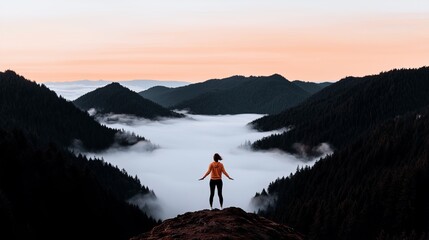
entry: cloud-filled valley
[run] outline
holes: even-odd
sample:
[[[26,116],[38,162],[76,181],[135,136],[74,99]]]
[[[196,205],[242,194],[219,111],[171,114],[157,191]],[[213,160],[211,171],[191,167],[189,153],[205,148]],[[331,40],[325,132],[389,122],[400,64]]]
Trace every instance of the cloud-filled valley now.
[[[162,210],[157,216],[164,219],[174,217],[178,214],[208,208],[209,186],[209,177],[202,181],[197,181],[206,171],[212,159],[213,154],[217,152],[224,158],[223,163],[227,172],[236,180],[230,181],[224,177],[224,207],[233,206],[240,207],[248,211],[252,211],[249,203],[252,196],[278,177],[286,176],[295,171],[298,165],[311,164],[315,161],[303,162],[291,155],[275,151],[265,152],[255,152],[243,147],[246,141],[255,141],[274,132],[261,133],[250,129],[246,124],[262,115],[254,114],[242,114],[240,115],[224,115],[214,116],[190,115],[183,119],[166,119],[159,121],[150,121],[143,119],[133,119],[128,117],[125,122],[107,123],[102,118],[98,120],[110,127],[126,130],[148,138],[158,148],[153,151],[148,151],[147,143],[139,143],[131,147],[123,149],[112,149],[98,154],[88,153],[88,155],[102,157],[106,161],[123,168],[132,175],[137,175],[143,184],[154,190],[159,200]],[[213,206],[219,208],[219,203],[216,195]]]

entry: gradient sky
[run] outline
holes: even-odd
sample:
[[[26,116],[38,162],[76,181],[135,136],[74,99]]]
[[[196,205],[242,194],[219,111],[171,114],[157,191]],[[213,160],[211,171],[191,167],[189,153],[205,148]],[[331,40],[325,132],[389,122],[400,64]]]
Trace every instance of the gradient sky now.
[[[14,0],[1,2],[0,25],[0,71],[11,69],[27,78],[38,81],[64,81],[86,79],[102,79],[111,80],[144,79],[198,81],[235,75],[267,75],[279,73],[291,80],[299,79],[310,81],[334,81],[346,76],[359,76],[376,73],[394,68],[429,66],[429,0],[361,0],[357,1],[323,0],[169,0],[40,0]]]

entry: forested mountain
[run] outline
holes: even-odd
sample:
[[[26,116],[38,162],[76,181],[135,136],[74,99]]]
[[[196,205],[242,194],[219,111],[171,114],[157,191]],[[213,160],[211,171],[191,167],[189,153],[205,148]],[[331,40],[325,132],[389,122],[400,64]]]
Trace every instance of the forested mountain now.
[[[53,142],[65,147],[70,147],[73,143],[78,142],[88,150],[100,150],[108,147],[115,143],[122,145],[127,145],[135,143],[125,141],[124,138],[119,138],[123,133],[117,130],[111,129],[101,125],[88,115],[77,108],[71,103],[60,97],[43,85],[39,85],[26,79],[12,71],[0,72],[0,128],[5,129],[21,129],[30,136],[35,136],[38,141],[45,143]],[[140,136],[136,141],[143,140]]]
[[[250,113],[278,113],[288,108],[295,106],[310,96],[311,94],[295,84],[289,81],[280,75],[274,74],[275,75],[264,77],[253,77],[235,76],[223,79],[216,79],[177,88],[156,87],[140,93],[141,95],[166,107],[181,109],[186,109],[193,113],[202,114],[227,114]]]
[[[221,79],[214,79],[203,82],[192,84],[186,86],[175,88],[170,88],[158,86],[139,93],[142,96],[165,107],[172,107],[182,102],[190,100],[200,95],[216,91],[221,91],[233,88],[242,84],[248,82],[249,79],[243,76],[232,76],[232,77]]]
[[[348,77],[320,91],[298,106],[287,110],[277,115],[267,116],[257,120],[252,123],[255,128],[261,130],[269,130],[287,127],[292,128],[289,132],[278,135],[274,135],[255,142],[253,146],[257,149],[265,149],[276,148],[295,153],[294,143],[299,143],[307,147],[309,151],[322,142],[327,142],[340,149],[357,138],[363,133],[385,120],[407,112],[417,110],[429,104],[429,67],[424,67],[419,69],[409,69],[393,70],[375,75],[358,78],[354,77]]]
[[[288,225],[307,235],[307,239],[399,239],[427,239],[429,235],[429,161],[429,107],[424,110],[404,116],[397,116],[381,124],[371,132],[366,132],[353,143],[336,152],[332,155],[320,160],[311,168],[307,167],[299,169],[296,173],[286,178],[278,179],[269,185],[267,194],[258,194],[252,201],[261,205],[269,206],[261,214],[281,223]]]
[[[329,86],[333,83],[329,82],[316,83],[314,82],[308,82],[297,80],[291,82],[301,88],[307,92],[311,94],[314,94],[318,92],[324,88]]]
[[[231,88],[223,90],[208,92],[192,99],[175,105],[174,108],[181,109],[188,109],[190,112],[200,114],[229,114],[252,113],[259,113],[263,114],[268,113],[278,113],[288,108],[295,106],[311,95],[279,75],[273,75],[268,77],[251,77],[241,84]]]
[[[99,88],[80,97],[73,102],[76,106],[85,111],[86,111],[92,108],[96,109],[97,113],[108,114],[106,113],[125,114],[129,114],[148,119],[155,119],[161,117],[181,117],[182,115],[169,110],[151,101],[144,98],[137,93],[132,91],[127,88],[122,86],[118,83],[111,83],[106,86]]]
[[[82,156],[77,157],[52,145],[48,146],[36,145],[26,139],[25,135],[19,131],[8,131],[0,130],[0,220],[1,226],[0,239],[38,239],[42,240],[57,239],[128,239],[132,236],[151,229],[157,222],[139,210],[138,207],[127,204],[125,200],[136,194],[151,194],[147,188],[142,186],[139,181],[120,170],[98,160],[89,160]]]
[[[175,104],[176,100],[175,102],[173,99],[166,99],[169,95],[176,88],[171,88],[163,86],[156,86],[143,91],[139,92],[140,95],[165,107],[170,107]]]
[[[84,156],[80,156],[76,157],[73,156],[72,158],[79,167],[85,166],[83,167],[90,169],[91,173],[95,176],[99,184],[106,190],[120,200],[127,201],[138,194],[144,195],[149,194],[152,198],[156,198],[155,194],[146,187],[142,185],[140,181],[137,176],[133,177],[128,174],[124,169],[120,170],[117,166],[113,166],[109,163],[104,162],[103,160],[95,159],[88,159]],[[66,150],[63,154],[65,155],[69,154]]]

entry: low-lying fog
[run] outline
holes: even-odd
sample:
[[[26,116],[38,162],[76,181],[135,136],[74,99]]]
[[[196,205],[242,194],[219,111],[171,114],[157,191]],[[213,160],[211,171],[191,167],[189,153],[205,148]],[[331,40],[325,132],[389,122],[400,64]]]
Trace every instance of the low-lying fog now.
[[[251,212],[249,204],[251,198],[278,177],[286,176],[295,171],[298,165],[302,166],[307,164],[311,165],[315,162],[303,162],[290,155],[274,151],[268,152],[254,152],[243,146],[246,141],[254,141],[272,133],[261,133],[249,129],[246,124],[262,116],[255,114],[243,114],[239,115],[210,116],[192,115],[184,119],[170,119],[154,122],[143,120],[135,120],[111,124],[103,123],[111,127],[134,132],[148,139],[160,148],[153,151],[147,151],[147,146],[141,143],[126,149],[116,150],[112,149],[96,155],[126,171],[133,176],[137,175],[143,184],[154,190],[162,207],[162,212],[156,214],[160,219],[170,218],[182,213],[209,208],[209,175],[204,181],[197,181],[207,170],[208,166],[212,161],[213,154],[217,152],[223,157],[223,163],[227,172],[236,180],[232,181],[223,176],[223,183],[224,207],[235,206]],[[219,208],[219,202],[216,194],[213,207]]]

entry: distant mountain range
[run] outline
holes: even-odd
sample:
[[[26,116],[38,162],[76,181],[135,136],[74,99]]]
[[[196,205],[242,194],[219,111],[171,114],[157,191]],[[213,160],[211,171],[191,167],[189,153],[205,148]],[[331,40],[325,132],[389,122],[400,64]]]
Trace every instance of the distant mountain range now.
[[[50,82],[42,83],[49,88],[54,91],[59,95],[63,97],[68,100],[74,100],[81,96],[98,88],[105,86],[115,81],[100,80],[78,80],[80,81],[60,82]],[[143,91],[155,86],[176,87],[184,86],[190,84],[189,82],[177,81],[171,81],[149,80],[129,80],[125,81],[116,81],[117,82],[133,91],[138,92]]]
[[[260,113],[278,113],[284,110],[297,105],[303,101],[315,92],[319,91],[329,83],[318,84],[298,81],[294,83],[289,81],[280,75],[275,74],[267,77],[254,77],[234,76],[222,79],[215,79],[176,88],[159,87],[155,87],[139,93],[144,97],[170,109],[185,109],[196,114],[205,114],[209,115],[218,114]]]
[[[311,153],[319,143],[327,142],[339,150],[382,122],[393,117],[417,110],[429,104],[429,67],[424,67],[419,69],[408,69],[394,70],[364,77],[348,77],[329,86],[318,92],[299,105],[276,115],[267,116],[252,122],[254,128],[264,131],[282,128],[291,128],[288,132],[278,135],[271,136],[255,142],[253,146],[257,149],[280,149],[290,152],[298,152],[295,144],[299,144],[300,152],[303,148]]]
[[[36,138],[38,142],[47,143],[52,142],[61,146],[66,147],[76,146],[83,147],[87,150],[95,151],[105,149],[115,144],[124,145],[131,145],[145,138],[133,135],[133,142],[129,142],[128,138],[123,137],[124,132],[102,126],[86,113],[78,109],[71,103],[62,98],[57,97],[57,95],[46,87],[30,81],[12,71],[0,72],[0,129],[11,130],[16,129],[20,129],[31,138]]]
[[[134,92],[127,88],[122,86],[118,83],[111,83],[103,87],[99,88],[80,97],[72,102],[78,107],[84,111],[94,108],[99,113],[106,114],[110,113],[121,114],[129,114],[148,119],[154,119],[162,117],[180,117],[184,116],[164,108],[157,104],[140,96],[138,93]]]

